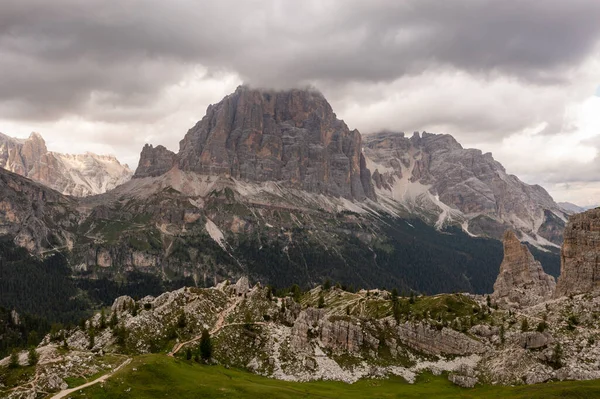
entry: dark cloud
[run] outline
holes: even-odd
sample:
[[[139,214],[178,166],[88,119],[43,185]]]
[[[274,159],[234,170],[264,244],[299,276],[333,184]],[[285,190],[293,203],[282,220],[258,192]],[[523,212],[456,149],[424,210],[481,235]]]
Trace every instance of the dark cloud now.
[[[67,114],[80,114],[93,119],[111,119],[104,103],[94,102],[99,98],[108,99],[118,118],[123,116],[122,108],[153,103],[164,87],[178,81],[190,66],[201,64],[213,71],[231,71],[252,84],[266,86],[295,86],[313,82],[341,86],[354,82],[390,82],[407,75],[417,75],[425,71],[454,69],[485,77],[510,76],[536,85],[561,84],[569,79],[568,71],[595,51],[600,35],[600,2],[593,0],[502,1],[467,0],[444,2],[431,0],[387,1],[338,0],[293,2],[279,1],[200,1],[124,0],[120,2],[60,0],[4,0],[0,6],[0,108],[4,117],[50,119]]]

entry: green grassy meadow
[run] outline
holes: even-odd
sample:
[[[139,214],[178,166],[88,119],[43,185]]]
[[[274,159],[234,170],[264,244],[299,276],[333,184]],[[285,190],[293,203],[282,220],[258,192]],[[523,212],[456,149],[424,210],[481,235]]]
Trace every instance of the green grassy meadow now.
[[[102,385],[98,384],[69,396],[73,398],[256,398],[264,399],[273,398],[333,398],[337,399],[370,398],[487,398],[520,398],[524,399],[547,398],[600,398],[600,381],[578,381],[556,382],[531,386],[502,387],[494,386],[484,386],[468,389],[458,387],[449,382],[445,376],[421,375],[415,384],[409,384],[399,377],[391,377],[387,379],[365,379],[354,384],[326,381],[303,383],[281,381],[263,377],[239,370],[229,369],[219,366],[207,366],[188,361],[175,359],[162,355],[144,355],[136,358]]]

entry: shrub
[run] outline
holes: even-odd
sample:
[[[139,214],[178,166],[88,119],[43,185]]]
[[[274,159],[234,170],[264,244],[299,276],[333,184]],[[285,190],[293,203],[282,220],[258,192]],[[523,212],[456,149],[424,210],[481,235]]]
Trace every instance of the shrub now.
[[[324,308],[325,304],[325,300],[323,295],[321,293],[318,300],[318,308]]]
[[[548,328],[548,324],[544,321],[542,321],[537,325],[536,330],[536,331],[540,332],[544,332]]]
[[[201,357],[203,361],[207,362],[211,359],[212,355],[212,344],[209,331],[207,329],[203,329],[200,342],[200,357]]]
[[[20,366],[19,361],[19,355],[17,350],[16,349],[12,351],[9,360],[8,367],[11,368],[17,368]]]
[[[33,366],[36,365],[39,359],[39,356],[35,348],[36,347],[31,347],[28,352],[28,364],[29,366]]]
[[[521,331],[524,332],[528,331],[529,330],[529,326],[527,318],[524,318],[521,323]]]

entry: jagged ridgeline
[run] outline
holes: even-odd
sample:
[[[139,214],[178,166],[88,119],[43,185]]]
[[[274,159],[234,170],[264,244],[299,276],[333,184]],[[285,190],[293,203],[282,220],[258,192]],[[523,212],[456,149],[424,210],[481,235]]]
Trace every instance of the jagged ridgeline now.
[[[126,294],[140,297],[185,285],[206,287],[228,278],[249,277],[251,281],[285,288],[297,284],[308,289],[328,279],[353,288],[384,288],[433,294],[458,291],[490,293],[503,254],[498,238],[513,222],[520,238],[547,250],[534,252],[548,273],[558,275],[557,247],[566,216],[540,186],[530,186],[511,176],[488,154],[462,148],[451,136],[424,134],[407,138],[402,134],[385,133],[364,137],[338,119],[323,95],[312,90],[266,91],[243,87],[208,108],[206,116],[185,135],[176,154],[161,146],[145,146],[134,179],[101,195],[83,198],[69,197],[1,169],[0,214],[1,233],[37,257],[44,258],[55,253],[63,254],[78,292],[92,304],[111,303],[115,296]]]

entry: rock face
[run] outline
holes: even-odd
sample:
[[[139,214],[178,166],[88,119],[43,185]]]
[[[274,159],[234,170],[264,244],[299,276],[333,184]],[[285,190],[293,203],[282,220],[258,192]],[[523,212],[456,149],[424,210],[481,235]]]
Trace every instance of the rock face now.
[[[553,337],[547,332],[542,333],[540,332],[535,331],[531,332],[523,332],[519,338],[519,345],[525,349],[538,349],[546,347],[554,343]]]
[[[461,355],[480,354],[486,350],[485,346],[480,342],[456,331],[449,328],[444,328],[439,331],[423,323],[419,324],[411,323],[407,322],[398,326],[396,330],[400,341],[409,346],[431,355]]]
[[[402,133],[383,132],[364,136],[367,166],[372,170],[378,197],[384,197],[407,208],[412,213],[419,213],[441,227],[445,222],[459,222],[472,234],[489,236],[500,239],[507,228],[518,229],[543,245],[549,242],[559,245],[562,241],[561,232],[566,220],[565,213],[541,186],[524,184],[516,176],[507,174],[503,166],[494,160],[491,153],[484,153],[476,149],[464,149],[452,136],[445,134],[416,133],[409,139]]]
[[[53,152],[48,151],[44,140],[38,133],[32,133],[28,139],[16,139],[0,134],[0,167],[39,182],[66,195],[85,196],[103,193],[129,180],[132,174],[131,170],[125,165],[121,165],[114,156],[105,156],[89,153],[73,155]]]
[[[208,107],[206,116],[191,129],[180,143],[178,163],[180,169],[204,174],[229,176],[239,179],[257,182],[274,181],[287,186],[311,192],[359,200],[367,198],[376,199],[370,174],[362,155],[361,134],[356,130],[350,131],[346,124],[337,118],[329,104],[321,94],[312,90],[269,91],[255,90],[245,87],[239,87],[234,93],[226,97],[219,103]]]
[[[140,161],[133,177],[134,178],[152,177],[159,176],[165,173],[174,166],[176,158],[176,154],[173,152],[160,145],[153,147],[152,145],[146,144],[143,148],[140,157]]]
[[[556,284],[553,277],[544,272],[540,262],[536,261],[526,246],[521,243],[513,231],[510,230],[505,233],[503,242],[504,246],[504,258],[500,268],[500,272],[494,286],[494,292],[492,296],[496,301],[506,304],[518,304],[525,307],[535,305],[552,297]]]
[[[571,216],[564,232],[564,242],[561,252],[561,273],[557,284],[555,296],[559,297],[573,294],[593,292],[600,288],[600,207],[583,213]]]
[[[75,200],[16,174],[0,168],[0,235],[7,235],[14,237],[15,243],[34,253],[42,252],[46,248],[64,248],[71,249],[74,237],[71,232],[78,224],[80,217],[75,209]]]

